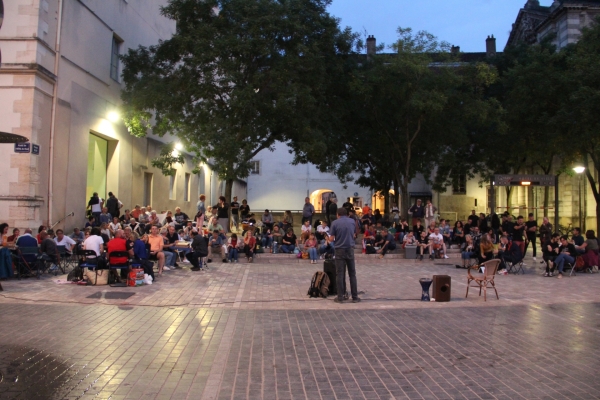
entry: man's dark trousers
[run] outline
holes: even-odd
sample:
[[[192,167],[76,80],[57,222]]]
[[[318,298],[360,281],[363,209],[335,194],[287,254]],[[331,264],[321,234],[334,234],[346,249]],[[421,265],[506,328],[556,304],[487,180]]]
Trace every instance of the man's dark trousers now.
[[[345,285],[346,269],[347,267],[350,281],[352,299],[356,299],[358,297],[356,273],[354,254],[354,248],[349,248],[337,249],[336,247],[335,252],[336,277],[337,281],[337,295],[339,300],[342,300],[345,293]]]

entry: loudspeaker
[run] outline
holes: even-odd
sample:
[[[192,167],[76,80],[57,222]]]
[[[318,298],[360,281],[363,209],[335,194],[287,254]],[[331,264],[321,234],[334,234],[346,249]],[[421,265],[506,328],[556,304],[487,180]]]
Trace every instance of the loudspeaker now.
[[[433,291],[432,296],[436,302],[449,302],[451,298],[451,277],[447,275],[433,275]]]
[[[337,295],[337,290],[336,269],[335,262],[332,260],[328,259],[324,261],[324,267],[323,271],[328,275],[330,281],[329,290],[329,295]]]

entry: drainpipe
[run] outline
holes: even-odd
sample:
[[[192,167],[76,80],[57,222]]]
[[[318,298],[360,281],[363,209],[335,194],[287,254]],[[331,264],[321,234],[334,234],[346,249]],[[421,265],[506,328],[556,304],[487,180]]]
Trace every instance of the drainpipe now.
[[[59,83],[58,75],[60,56],[61,32],[62,28],[63,0],[59,0],[57,31],[55,45],[55,57],[54,70],[53,72],[56,78],[53,90],[53,95],[51,117],[51,126],[49,146],[48,197],[48,225],[52,225],[53,190],[53,167],[54,145],[54,141],[56,126],[56,116],[58,89],[58,81]]]

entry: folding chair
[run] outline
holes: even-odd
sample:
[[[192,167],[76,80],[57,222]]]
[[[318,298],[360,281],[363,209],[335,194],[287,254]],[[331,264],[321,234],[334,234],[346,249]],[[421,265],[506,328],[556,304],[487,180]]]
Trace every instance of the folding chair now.
[[[83,279],[83,268],[87,268],[90,270],[94,270],[98,268],[99,264],[98,257],[95,251],[91,250],[81,250],[76,254],[83,257],[83,261],[79,265],[81,269],[82,273],[80,278]]]
[[[522,274],[526,274],[523,268],[523,259],[519,260],[521,261],[515,262],[504,260],[505,263],[507,268],[507,273],[519,274],[520,271]]]
[[[116,274],[116,269],[122,270],[123,269],[127,269],[128,272],[131,268],[131,265],[129,259],[129,253],[126,251],[114,251],[108,254],[109,271],[115,271],[113,274]],[[117,259],[124,257],[125,261],[118,262]]]
[[[33,267],[37,268],[37,259],[39,252],[39,247],[18,247],[16,256],[14,256],[14,260],[17,271],[18,279],[21,280],[24,270],[28,271],[29,275],[33,275]]]
[[[578,256],[573,263],[565,263],[565,265],[571,268],[571,271],[569,276],[576,276],[577,271],[578,272],[583,273],[587,272],[591,273],[595,273],[594,272],[593,266],[588,266],[586,265],[583,269],[577,270],[576,271],[576,267],[577,259],[581,256]]]

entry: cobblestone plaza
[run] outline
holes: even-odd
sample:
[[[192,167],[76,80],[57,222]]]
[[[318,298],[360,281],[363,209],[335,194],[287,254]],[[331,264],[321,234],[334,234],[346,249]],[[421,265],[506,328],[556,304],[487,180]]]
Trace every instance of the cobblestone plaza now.
[[[199,399],[395,399],[408,398],[443,399],[470,398],[526,399],[599,398],[600,314],[599,275],[580,274],[562,279],[543,278],[536,263],[529,258],[526,275],[496,276],[500,300],[491,295],[486,302],[473,290],[465,299],[466,273],[449,265],[403,260],[381,265],[374,260],[357,265],[362,303],[335,304],[332,299],[309,299],[306,294],[311,276],[322,265],[298,264],[212,264],[211,271],[195,273],[185,267],[166,273],[151,286],[130,288],[88,287],[55,283],[64,276],[4,281],[0,301],[0,399],[138,399]],[[443,273],[452,276],[452,299],[449,303],[421,303],[419,278]]]

